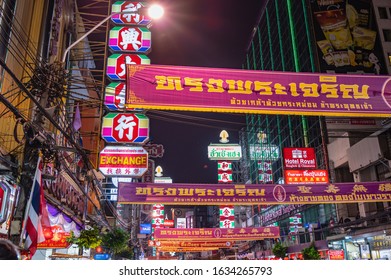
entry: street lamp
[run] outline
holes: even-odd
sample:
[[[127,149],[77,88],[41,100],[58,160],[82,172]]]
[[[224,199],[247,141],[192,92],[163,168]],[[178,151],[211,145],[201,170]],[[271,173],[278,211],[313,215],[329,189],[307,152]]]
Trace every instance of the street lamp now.
[[[158,19],[162,17],[164,13],[164,9],[160,5],[156,4],[152,4],[148,9],[148,15],[153,19]]]
[[[68,47],[64,52],[62,60],[62,63],[65,63],[66,57],[69,51],[76,45],[102,25],[112,17],[112,16],[122,14],[127,14],[130,12],[125,11],[123,12],[113,12],[109,15],[106,17],[91,29],[78,39],[69,46]],[[158,19],[162,17],[164,13],[164,9],[159,5],[158,4],[154,4],[150,6],[149,6],[147,10],[148,15],[153,19]]]

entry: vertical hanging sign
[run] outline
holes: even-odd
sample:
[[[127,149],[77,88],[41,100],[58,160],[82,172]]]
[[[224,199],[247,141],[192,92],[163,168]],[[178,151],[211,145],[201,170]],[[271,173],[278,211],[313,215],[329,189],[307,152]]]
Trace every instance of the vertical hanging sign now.
[[[268,161],[267,160],[263,161],[258,161],[258,175],[259,183],[262,184],[272,184],[273,182],[272,165],[272,161]]]
[[[135,113],[109,113],[103,117],[102,126],[102,138],[108,143],[126,143],[143,144],[149,140],[149,121],[148,117],[143,114]]]
[[[117,26],[112,28],[109,34],[109,46],[113,51],[128,52],[132,52],[145,53],[151,50],[151,32],[147,28],[143,27],[125,27]]]
[[[232,162],[230,161],[218,161],[218,183],[232,183]]]
[[[112,80],[116,80],[125,81],[126,79],[126,65],[129,64],[134,64],[138,65],[143,64],[150,64],[150,60],[146,55],[138,54],[126,54],[116,53],[118,54],[113,54],[108,57],[107,67],[106,72],[107,76]]]
[[[208,146],[208,158],[212,160],[217,160],[218,166],[218,184],[228,184],[233,182],[232,162],[234,160],[238,160],[242,157],[242,153],[241,146],[237,144],[229,144],[229,133],[225,130],[220,131],[220,144],[212,144]],[[219,209],[220,228],[234,228],[235,226],[234,206],[230,205],[221,205]]]
[[[122,25],[135,25],[139,26],[144,25],[149,25],[153,20],[144,13],[139,13],[146,9],[147,3],[142,2],[122,1],[116,1],[112,6],[112,12],[113,14],[111,18],[114,23]]]
[[[235,226],[234,205],[222,205],[224,206],[220,206],[220,228],[234,228]]]

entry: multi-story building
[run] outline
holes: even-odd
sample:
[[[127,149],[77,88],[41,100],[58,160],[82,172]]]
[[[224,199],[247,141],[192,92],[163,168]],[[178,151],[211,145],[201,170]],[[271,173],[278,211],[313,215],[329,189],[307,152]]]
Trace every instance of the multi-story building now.
[[[0,130],[1,170],[2,174],[1,185],[4,192],[2,212],[0,223],[0,235],[13,240],[15,244],[23,244],[23,221],[33,183],[38,157],[42,155],[44,166],[42,181],[50,217],[56,230],[51,236],[66,236],[71,230],[77,233],[87,225],[109,226],[100,201],[102,177],[95,171],[99,144],[100,119],[101,111],[102,84],[98,76],[94,74],[94,46],[90,46],[86,39],[71,47],[86,31],[75,1],[67,0],[36,0],[32,1],[2,0],[0,4],[0,105],[1,111]],[[46,241],[37,248],[65,248],[64,244],[50,245]],[[46,250],[46,256],[53,254],[53,250]],[[48,234],[48,242],[53,241]]]
[[[265,5],[251,39],[243,68],[251,70],[302,72],[317,72],[346,74],[350,73],[363,74],[389,74],[389,32],[390,4],[385,1],[334,1],[339,3],[339,9],[333,12],[331,6],[333,1],[277,1],[269,0]],[[241,144],[249,150],[251,145],[260,143],[259,135],[264,135],[263,140],[264,145],[276,145],[281,149],[289,147],[309,147],[315,150],[318,169],[326,169],[329,173],[330,183],[340,182],[385,180],[389,172],[388,155],[389,151],[387,127],[386,121],[378,119],[364,119],[336,117],[315,117],[280,115],[247,115],[247,129],[241,133]],[[324,259],[328,257],[325,252],[330,249],[344,249],[346,259],[357,257],[356,253],[361,245],[361,251],[369,242],[371,249],[371,257],[381,258],[380,249],[372,239],[362,236],[350,243],[356,245],[354,252],[345,242],[334,243],[334,240],[343,240],[351,231],[355,232],[362,225],[364,218],[373,214],[381,215],[382,219],[375,219],[374,223],[385,231],[377,231],[365,221],[365,232],[372,231],[375,240],[387,239],[390,233],[380,222],[390,224],[389,213],[385,211],[390,203],[380,203],[376,206],[369,203],[337,205],[330,204],[262,207],[255,207],[255,224],[266,226],[275,223],[280,225],[282,240],[288,247],[288,254],[296,256],[314,240]],[[270,166],[272,177],[270,183],[284,183],[284,168],[281,157],[276,160],[263,159],[251,160],[249,151],[242,164],[245,179],[257,184],[263,177],[259,176],[259,161]],[[350,40],[340,40],[334,30],[325,24],[324,19],[326,10],[342,15],[344,28]],[[272,245],[267,243],[257,247],[259,257],[270,255]],[[370,34],[365,43],[357,33]],[[349,53],[353,57],[342,62],[337,57],[348,57]],[[352,216],[360,219],[352,226]],[[369,255],[361,254],[359,258],[369,258]],[[341,231],[345,234],[338,236]]]

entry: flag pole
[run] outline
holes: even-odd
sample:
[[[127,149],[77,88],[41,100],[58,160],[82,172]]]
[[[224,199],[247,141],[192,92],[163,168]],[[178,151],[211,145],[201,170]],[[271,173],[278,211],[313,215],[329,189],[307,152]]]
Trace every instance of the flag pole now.
[[[29,199],[26,205],[25,213],[23,222],[22,227],[21,235],[20,238],[19,247],[23,248],[24,247],[23,244],[25,240],[25,234],[27,221],[30,209],[32,202],[33,195],[35,184],[35,182],[37,178],[38,170],[41,160],[41,152],[39,152],[39,154],[37,164],[33,181],[32,186],[30,193]]]

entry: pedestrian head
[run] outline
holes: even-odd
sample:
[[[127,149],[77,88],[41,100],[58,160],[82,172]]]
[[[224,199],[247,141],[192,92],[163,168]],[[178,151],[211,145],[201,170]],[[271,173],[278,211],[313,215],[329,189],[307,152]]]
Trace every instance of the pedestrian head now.
[[[20,258],[20,254],[18,248],[10,241],[6,239],[0,239],[0,260],[19,260]]]

